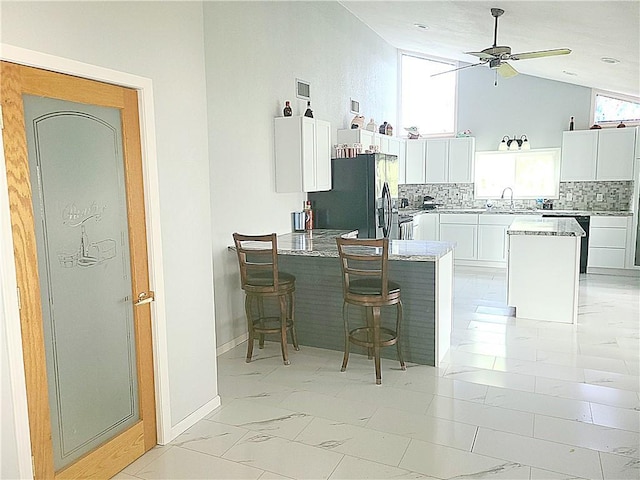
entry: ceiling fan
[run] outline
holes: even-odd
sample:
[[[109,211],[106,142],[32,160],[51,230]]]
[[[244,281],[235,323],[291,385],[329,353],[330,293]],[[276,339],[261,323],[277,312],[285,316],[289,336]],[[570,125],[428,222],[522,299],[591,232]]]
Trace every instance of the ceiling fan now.
[[[519,53],[511,53],[511,47],[505,46],[497,45],[498,18],[504,14],[504,10],[497,8],[491,8],[491,15],[495,18],[494,39],[492,46],[478,52],[464,52],[467,54],[475,56],[481,59],[479,63],[472,64],[432,75],[431,77],[448,73],[471,67],[487,64],[504,78],[512,77],[518,74],[517,70],[510,65],[507,60],[511,61],[569,54],[571,50],[566,48]]]

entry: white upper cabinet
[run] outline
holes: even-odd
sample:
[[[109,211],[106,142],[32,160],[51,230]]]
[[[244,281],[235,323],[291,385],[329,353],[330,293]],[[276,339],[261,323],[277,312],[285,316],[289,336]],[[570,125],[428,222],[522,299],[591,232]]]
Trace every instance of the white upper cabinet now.
[[[331,140],[331,126],[329,122],[320,120],[316,120],[315,143],[315,163],[313,167],[315,174],[315,179],[304,185],[304,191],[326,191],[331,190],[332,186],[331,181],[331,159],[332,155]]]
[[[561,175],[561,181],[627,180],[633,180],[633,164],[636,136],[636,128],[606,129],[563,132]]]
[[[473,183],[473,163],[475,151],[475,138],[471,137],[461,138],[443,138],[423,140],[406,140],[406,183]]]
[[[597,162],[596,176],[597,180],[633,180],[633,170],[636,128],[617,128],[614,129],[599,130]]]
[[[277,117],[275,121],[276,192],[297,192],[326,191],[331,189],[331,127],[329,122],[301,116],[294,117]]]
[[[372,131],[361,129],[339,129],[337,133],[337,144],[351,144],[358,143],[362,145],[362,154],[372,146],[381,146],[380,135]]]
[[[405,184],[425,184],[425,164],[426,144],[425,140],[416,139],[412,140],[410,139],[406,141],[405,156]]]
[[[395,155],[399,157],[403,144],[403,139],[374,132],[368,130],[358,129],[340,129],[337,133],[337,144],[351,144],[358,143],[362,145],[362,153],[368,150],[372,150],[370,146],[377,146],[380,153]]]
[[[448,180],[449,144],[449,139],[434,139],[426,141],[425,172],[426,183],[446,183]]]
[[[474,170],[475,137],[462,137],[449,140],[448,183],[472,183]]]

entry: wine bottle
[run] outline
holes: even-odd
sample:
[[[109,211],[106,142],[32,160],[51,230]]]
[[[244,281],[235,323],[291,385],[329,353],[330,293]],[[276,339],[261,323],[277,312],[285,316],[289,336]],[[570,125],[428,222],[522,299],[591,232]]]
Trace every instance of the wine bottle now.
[[[285,106],[283,110],[283,114],[285,117],[289,117],[292,116],[292,109],[289,101],[285,101]]]
[[[574,117],[572,116],[570,117],[569,130],[572,131],[574,130]]]
[[[304,114],[305,117],[313,118],[313,112],[311,108],[310,101],[308,101],[306,110]]]

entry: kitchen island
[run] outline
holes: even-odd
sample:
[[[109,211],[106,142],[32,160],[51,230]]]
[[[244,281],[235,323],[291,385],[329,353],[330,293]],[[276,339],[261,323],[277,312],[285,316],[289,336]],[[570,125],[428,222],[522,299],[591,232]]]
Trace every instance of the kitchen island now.
[[[401,285],[401,296],[403,304],[403,319],[400,343],[405,361],[437,367],[449,348],[452,323],[453,270],[453,250],[456,244],[444,242],[392,240],[390,244],[389,261],[389,277]],[[334,230],[314,230],[310,232],[278,235],[278,254],[279,268],[296,276],[295,311],[298,344],[340,351],[344,350],[344,329],[342,317],[343,296],[342,277],[335,237],[342,235],[356,236],[357,232]],[[395,321],[395,307],[382,310],[383,321]],[[382,357],[396,360],[396,348],[386,348],[381,350]],[[352,352],[367,354],[364,349],[359,350],[352,345]],[[352,308],[351,315],[356,314],[356,309]]]
[[[581,237],[586,234],[574,218],[542,218],[540,219],[516,219],[507,229],[509,241],[508,252],[508,288],[507,301],[508,305],[516,308],[516,316],[522,318],[569,323],[577,322],[578,306],[578,288],[580,259]]]

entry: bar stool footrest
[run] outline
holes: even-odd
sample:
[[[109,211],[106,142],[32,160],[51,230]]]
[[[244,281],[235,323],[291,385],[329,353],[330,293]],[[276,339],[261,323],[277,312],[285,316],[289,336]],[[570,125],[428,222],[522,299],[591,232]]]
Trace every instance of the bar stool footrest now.
[[[281,334],[281,324],[279,316],[268,316],[266,317],[261,317],[257,318],[252,321],[253,327],[255,333],[268,334]],[[291,319],[286,319],[286,328],[288,329],[292,327],[293,323]]]
[[[373,327],[359,327],[349,331],[349,339],[351,343],[368,348],[372,348],[376,345],[373,341]],[[380,337],[380,342],[377,344],[381,347],[390,346],[396,344],[398,337],[396,331],[383,327],[379,327]]]

